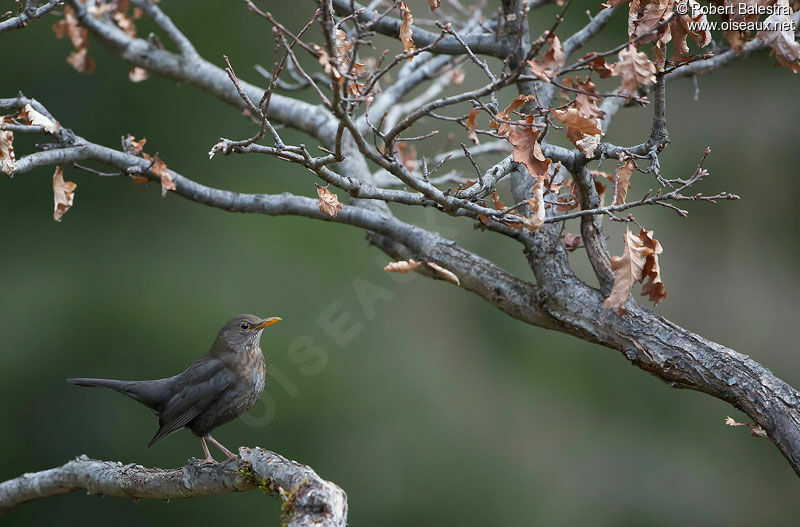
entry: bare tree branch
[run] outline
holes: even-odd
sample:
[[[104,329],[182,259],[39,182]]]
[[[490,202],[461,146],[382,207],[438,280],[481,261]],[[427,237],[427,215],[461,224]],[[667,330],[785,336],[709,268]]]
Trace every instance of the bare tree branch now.
[[[26,502],[81,490],[88,494],[139,499],[179,499],[260,489],[280,499],[284,504],[284,524],[293,527],[309,527],[313,526],[342,527],[346,525],[348,508],[346,493],[336,485],[319,477],[313,469],[285,458],[276,453],[259,448],[239,447],[240,461],[214,465],[196,466],[191,460],[185,467],[174,469],[146,468],[140,465],[94,460],[83,455],[59,467],[34,473],[27,473],[17,478],[0,483],[0,515]]]
[[[27,0],[25,8],[16,16],[0,22],[0,34],[13,30],[24,28],[32,21],[43,16],[51,11],[64,1],[62,0],[49,0],[44,4],[37,7],[35,0]]]

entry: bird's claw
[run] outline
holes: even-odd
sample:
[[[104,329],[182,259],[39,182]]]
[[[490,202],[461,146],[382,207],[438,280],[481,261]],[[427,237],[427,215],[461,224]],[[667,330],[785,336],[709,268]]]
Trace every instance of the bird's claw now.
[[[198,466],[203,466],[213,464],[218,464],[218,463],[214,458],[209,455],[209,456],[202,460],[195,460],[194,465],[200,467]]]

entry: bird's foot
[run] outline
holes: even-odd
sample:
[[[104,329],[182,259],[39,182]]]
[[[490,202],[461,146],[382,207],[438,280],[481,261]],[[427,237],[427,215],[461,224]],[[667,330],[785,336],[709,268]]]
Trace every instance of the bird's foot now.
[[[217,464],[218,462],[209,454],[205,459],[199,460],[195,460],[194,463],[195,466],[202,466],[212,464]]]

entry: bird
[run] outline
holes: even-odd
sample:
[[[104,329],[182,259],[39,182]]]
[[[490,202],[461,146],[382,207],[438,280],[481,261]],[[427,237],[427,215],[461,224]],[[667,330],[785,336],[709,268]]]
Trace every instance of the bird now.
[[[152,380],[132,381],[92,378],[68,378],[68,382],[78,386],[109,388],[141,403],[151,409],[158,416],[159,429],[149,443],[149,448],[176,431],[187,428],[200,438],[205,458],[196,463],[200,465],[217,463],[209,451],[207,440],[216,446],[231,461],[238,457],[212,437],[210,432],[217,427],[235,419],[249,410],[262,394],[265,385],[266,365],[260,345],[261,336],[264,329],[282,320],[278,317],[261,318],[250,314],[242,314],[233,317],[225,323],[208,351],[184,371],[172,377]]]

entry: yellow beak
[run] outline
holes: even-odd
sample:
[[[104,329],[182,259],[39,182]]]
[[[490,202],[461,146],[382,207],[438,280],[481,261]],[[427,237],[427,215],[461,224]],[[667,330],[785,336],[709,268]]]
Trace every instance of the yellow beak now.
[[[278,317],[271,317],[263,320],[259,323],[260,324],[255,325],[255,329],[259,329],[257,330],[263,329],[282,320],[282,318]]]

